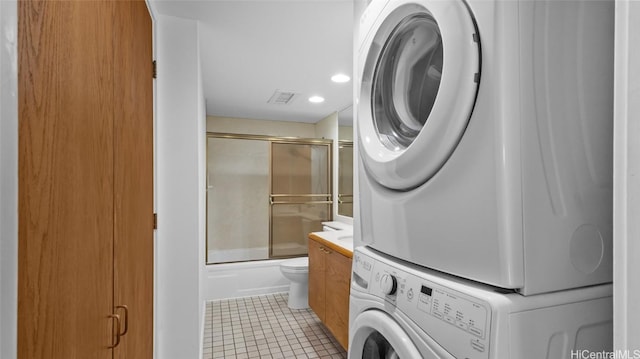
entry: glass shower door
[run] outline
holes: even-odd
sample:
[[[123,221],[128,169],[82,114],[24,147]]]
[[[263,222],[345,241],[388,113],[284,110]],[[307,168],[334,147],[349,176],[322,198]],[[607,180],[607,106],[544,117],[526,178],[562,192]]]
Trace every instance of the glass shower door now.
[[[269,259],[269,209],[268,200],[270,192],[269,187],[269,141],[238,138],[224,138],[209,136],[207,144],[207,260],[207,264]]]
[[[332,220],[331,161],[330,143],[271,142],[271,186],[270,203],[271,207],[270,240],[270,258],[277,258],[307,255],[308,251],[307,239],[310,232],[322,230],[322,222]]]

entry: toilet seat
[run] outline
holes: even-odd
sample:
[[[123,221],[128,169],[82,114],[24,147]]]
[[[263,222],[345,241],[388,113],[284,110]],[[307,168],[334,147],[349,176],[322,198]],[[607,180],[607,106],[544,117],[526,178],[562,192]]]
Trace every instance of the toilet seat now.
[[[280,265],[282,269],[291,272],[308,272],[309,263],[308,261],[308,257],[301,257],[290,259],[283,261]]]

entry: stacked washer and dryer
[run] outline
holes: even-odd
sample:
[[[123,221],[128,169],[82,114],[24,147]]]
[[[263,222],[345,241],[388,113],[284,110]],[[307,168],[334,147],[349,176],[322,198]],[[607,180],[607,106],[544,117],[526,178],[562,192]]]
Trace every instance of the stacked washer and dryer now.
[[[612,256],[613,66],[614,6],[613,0],[372,0],[359,23],[356,107],[359,201],[354,258],[350,308],[349,358],[485,358],[500,359],[579,358],[573,354],[612,350]]]

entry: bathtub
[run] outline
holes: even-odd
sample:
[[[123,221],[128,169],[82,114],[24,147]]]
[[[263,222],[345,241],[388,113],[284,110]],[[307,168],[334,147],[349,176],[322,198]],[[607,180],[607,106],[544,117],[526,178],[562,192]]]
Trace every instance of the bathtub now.
[[[289,281],[281,274],[279,266],[283,259],[277,259],[275,260],[266,260],[234,263],[214,264],[206,266],[206,275],[204,283],[204,299],[205,301],[251,296],[282,292],[287,292],[289,288]]]

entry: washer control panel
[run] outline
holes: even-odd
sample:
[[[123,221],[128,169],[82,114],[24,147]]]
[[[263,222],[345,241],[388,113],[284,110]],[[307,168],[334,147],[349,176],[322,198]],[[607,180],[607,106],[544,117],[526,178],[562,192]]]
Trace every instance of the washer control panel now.
[[[356,289],[379,297],[400,310],[443,348],[455,357],[473,359],[489,358],[489,348],[491,308],[488,303],[467,293],[452,289],[447,284],[447,279],[437,277],[430,273],[424,273],[412,268],[404,268],[385,259],[381,260],[355,250],[354,255],[353,278]]]
[[[422,311],[472,334],[481,339],[485,338],[485,331],[487,319],[487,310],[483,305],[467,299],[454,292],[422,285],[417,307]]]

